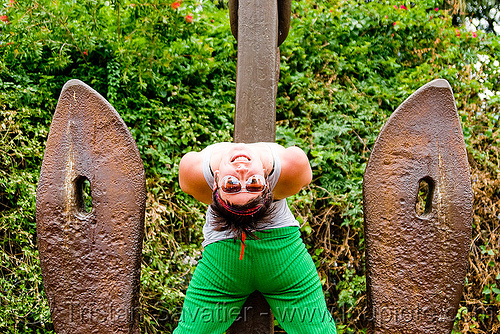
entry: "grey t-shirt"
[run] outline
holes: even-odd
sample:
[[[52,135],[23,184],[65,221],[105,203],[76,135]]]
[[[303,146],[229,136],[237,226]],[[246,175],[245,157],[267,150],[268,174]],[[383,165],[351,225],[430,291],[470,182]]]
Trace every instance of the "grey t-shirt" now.
[[[270,207],[270,212],[273,212],[269,222],[262,226],[259,230],[264,230],[292,226],[299,226],[298,222],[293,215],[287,204],[286,199],[273,201]],[[214,230],[213,212],[210,206],[209,206],[206,213],[206,221],[203,228],[204,240],[201,245],[204,247],[211,243],[222,240],[235,238],[235,234],[230,231],[218,231]],[[281,163],[278,154],[273,146],[274,145],[268,145],[272,152],[274,163],[274,168],[267,178],[271,191],[273,190],[277,183],[281,172]],[[203,173],[208,185],[212,188],[214,184],[214,175],[210,168],[211,149],[209,147],[206,151],[203,163]]]

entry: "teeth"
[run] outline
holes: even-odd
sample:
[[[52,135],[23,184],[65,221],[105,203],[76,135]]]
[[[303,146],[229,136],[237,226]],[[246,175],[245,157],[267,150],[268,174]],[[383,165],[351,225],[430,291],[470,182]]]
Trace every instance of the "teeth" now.
[[[244,156],[238,156],[231,161],[236,162],[247,162],[251,160],[248,157]]]

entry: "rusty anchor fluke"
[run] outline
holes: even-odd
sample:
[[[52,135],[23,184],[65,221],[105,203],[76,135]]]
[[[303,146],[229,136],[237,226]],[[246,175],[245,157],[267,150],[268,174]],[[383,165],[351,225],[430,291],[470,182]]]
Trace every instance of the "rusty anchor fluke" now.
[[[367,279],[369,322],[369,333],[396,333],[400,334],[427,333],[443,334],[451,332],[463,289],[467,267],[468,250],[471,241],[472,208],[473,194],[465,144],[451,87],[446,80],[435,80],[422,87],[407,99],[392,115],[381,131],[374,146],[365,172],[363,185],[367,265]]]
[[[139,333],[138,300],[145,203],[145,175],[142,161],[135,143],[125,124],[113,107],[97,92],[79,80],[70,80],[63,87],[52,122],[42,165],[37,192],[36,211],[38,246],[44,286],[48,299],[55,330],[58,334],[93,333]]]

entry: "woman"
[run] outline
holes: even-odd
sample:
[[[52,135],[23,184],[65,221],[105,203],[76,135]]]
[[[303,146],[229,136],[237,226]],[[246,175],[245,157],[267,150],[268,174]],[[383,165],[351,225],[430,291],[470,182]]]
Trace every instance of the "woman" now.
[[[232,324],[249,294],[256,290],[260,291],[269,303],[274,314],[287,333],[310,333],[325,334],[336,333],[335,325],[327,309],[317,271],[300,237],[299,226],[287,205],[286,197],[296,194],[301,188],[310,183],[312,174],[307,156],[300,148],[294,147],[285,148],[274,143],[259,143],[247,144],[219,143],[210,146],[200,152],[190,152],[181,159],[179,170],[179,182],[182,190],[209,205],[204,228],[203,254],[188,288],[179,325],[173,333],[206,334],[222,333]]]

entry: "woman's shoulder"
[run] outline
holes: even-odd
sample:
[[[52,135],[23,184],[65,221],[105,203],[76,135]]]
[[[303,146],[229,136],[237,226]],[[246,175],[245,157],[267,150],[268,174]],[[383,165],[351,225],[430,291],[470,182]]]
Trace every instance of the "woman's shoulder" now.
[[[276,199],[285,198],[295,194],[303,187],[310,183],[312,177],[312,173],[308,158],[304,151],[296,146],[280,149],[279,154],[281,166],[281,170],[280,177],[274,191]]]

